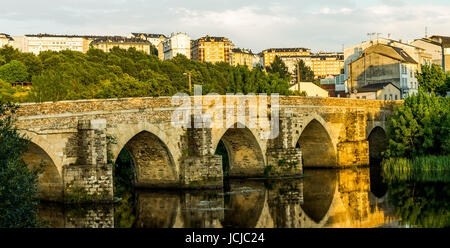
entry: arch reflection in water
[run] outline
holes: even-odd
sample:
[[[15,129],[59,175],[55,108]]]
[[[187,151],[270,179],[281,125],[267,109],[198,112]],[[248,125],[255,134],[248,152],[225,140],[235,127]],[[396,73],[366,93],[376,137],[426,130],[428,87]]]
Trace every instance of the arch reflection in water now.
[[[390,211],[387,197],[378,198],[370,192],[370,183],[369,168],[334,170],[326,169],[305,169],[306,178],[302,179],[263,180],[235,179],[229,181],[229,190],[225,192],[221,190],[144,190],[136,190],[135,204],[124,201],[125,207],[120,204],[86,208],[82,207],[73,209],[45,204],[40,207],[40,213],[41,218],[50,222],[52,227],[149,227],[156,228],[189,227],[199,228],[208,227],[245,227],[249,228],[260,227],[270,228],[325,227],[374,227],[390,223],[395,219]]]
[[[302,203],[301,207],[305,213],[310,219],[316,223],[320,223],[328,213],[332,203],[334,195],[336,191],[337,179],[337,170],[331,169],[305,169],[304,172],[305,178],[303,182],[304,196],[303,205]]]
[[[229,185],[229,191],[224,193],[225,209],[226,207],[225,217],[222,223],[223,227],[234,227],[249,228],[256,227],[265,203],[265,186],[263,181],[259,180],[230,180]]]

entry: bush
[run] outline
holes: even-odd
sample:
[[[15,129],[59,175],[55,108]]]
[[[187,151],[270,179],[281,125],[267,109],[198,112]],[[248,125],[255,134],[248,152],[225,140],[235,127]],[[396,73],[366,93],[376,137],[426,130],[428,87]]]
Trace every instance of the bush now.
[[[388,134],[389,144],[384,154],[385,157],[405,157],[409,158],[427,155],[446,155],[450,153],[450,102],[448,98],[436,96],[434,93],[428,94],[420,90],[418,94],[410,96],[406,98],[404,104],[397,106],[388,124]]]
[[[29,141],[19,134],[13,125],[13,120],[11,116],[17,107],[7,104],[0,103],[0,200],[0,227],[11,227],[15,228],[24,227],[34,227],[38,226],[37,214],[37,207],[38,203],[37,196],[37,188],[38,170],[30,170],[20,157],[27,151]]]

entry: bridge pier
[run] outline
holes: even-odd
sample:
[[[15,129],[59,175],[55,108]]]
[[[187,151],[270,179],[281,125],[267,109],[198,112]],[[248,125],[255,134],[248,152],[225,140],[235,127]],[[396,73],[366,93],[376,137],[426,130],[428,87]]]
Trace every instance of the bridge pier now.
[[[96,120],[78,120],[78,146],[73,148],[77,150],[77,161],[75,164],[65,165],[63,169],[64,198],[64,202],[89,202],[93,201],[100,202],[109,202],[113,201],[113,172],[112,165],[107,163],[106,121],[102,119]]]
[[[341,140],[337,145],[337,163],[338,167],[342,167],[359,166],[369,165],[369,144],[366,138],[366,132],[365,128],[367,121],[367,116],[364,112],[360,111],[355,111],[346,114],[345,119],[345,139]]]
[[[223,178],[222,157],[219,155],[214,155],[214,152],[212,142],[212,135],[211,128],[207,125],[203,125],[199,128],[195,128],[194,121],[196,117],[192,116],[191,121],[191,127],[186,130],[185,144],[183,148],[183,154],[180,161],[181,174],[180,172],[181,187],[186,188],[223,188]],[[199,119],[197,120],[201,123]]]
[[[293,125],[294,114],[286,111],[285,113],[280,113],[279,128],[279,133],[278,137],[273,140],[269,141],[269,146],[266,153],[267,160],[267,164],[265,172],[266,176],[272,177],[279,176],[288,176],[301,175],[303,166],[302,165],[302,153],[300,149],[293,146],[293,140],[292,133],[294,132]]]

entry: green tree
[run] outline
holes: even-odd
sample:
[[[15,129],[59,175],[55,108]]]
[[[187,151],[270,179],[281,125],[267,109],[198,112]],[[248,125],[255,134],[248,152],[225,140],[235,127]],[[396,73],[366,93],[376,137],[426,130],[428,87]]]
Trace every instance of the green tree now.
[[[421,89],[418,94],[410,96],[406,98],[404,104],[400,105],[395,108],[394,112],[389,121],[388,132],[389,144],[385,154],[386,157],[407,157],[409,158],[424,155],[444,155],[450,153],[450,102],[449,98],[436,96],[433,92],[430,96]]]
[[[299,72],[300,72],[300,81],[303,82],[314,82],[314,73],[310,67],[305,64],[303,60],[299,60],[297,64]],[[296,67],[294,72],[295,80],[298,81],[297,71],[297,67]]]
[[[287,67],[280,57],[276,56],[275,56],[274,60],[270,67],[267,68],[267,71],[271,73],[278,73],[281,78],[290,80],[291,75],[290,74]]]
[[[15,101],[15,97],[13,96],[15,92],[15,90],[11,85],[11,84],[4,81],[5,80],[0,79],[0,103],[4,103],[13,102]]]
[[[36,200],[37,194],[37,188],[38,170],[30,170],[20,157],[27,151],[29,141],[23,136],[19,134],[13,124],[13,120],[12,115],[15,111],[17,107],[12,105],[0,103],[0,200],[0,227],[20,228],[21,227],[34,227],[38,226],[37,211],[38,200]]]
[[[430,66],[425,64],[421,66],[421,73],[417,72],[416,73],[416,77],[419,83],[419,87],[428,92],[435,92],[435,93],[439,92],[439,88],[445,86],[446,76],[444,72],[440,66],[433,64]]]
[[[10,83],[19,82],[26,82],[28,79],[29,75],[27,69],[27,68],[22,62],[15,60],[13,60],[8,63],[2,66],[0,66],[0,78]]]

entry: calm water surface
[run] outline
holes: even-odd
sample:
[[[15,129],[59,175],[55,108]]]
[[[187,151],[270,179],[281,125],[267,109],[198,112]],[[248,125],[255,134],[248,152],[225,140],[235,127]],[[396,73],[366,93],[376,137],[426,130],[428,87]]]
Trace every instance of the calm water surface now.
[[[304,170],[305,177],[301,179],[261,180],[241,180],[233,179],[227,180],[225,190],[185,190],[181,191],[147,190],[136,190],[134,194],[113,205],[66,206],[57,204],[41,203],[39,210],[40,217],[51,227],[104,227],[131,228],[222,227],[307,228],[314,227],[450,227],[449,203],[450,195],[450,184],[439,180],[405,181],[391,181],[382,177],[379,169],[373,168]]]

